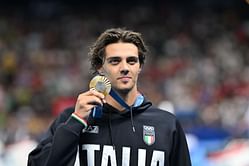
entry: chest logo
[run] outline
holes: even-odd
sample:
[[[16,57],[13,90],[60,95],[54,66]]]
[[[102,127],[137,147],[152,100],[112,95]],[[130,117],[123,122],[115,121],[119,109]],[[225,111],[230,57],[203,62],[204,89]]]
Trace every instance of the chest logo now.
[[[83,129],[83,131],[81,132],[85,133],[89,133],[98,134],[99,132],[99,126],[88,126],[87,129]]]
[[[143,128],[143,139],[145,143],[146,144],[150,146],[150,145],[154,144],[155,140],[155,128],[152,126],[148,126],[144,125]]]

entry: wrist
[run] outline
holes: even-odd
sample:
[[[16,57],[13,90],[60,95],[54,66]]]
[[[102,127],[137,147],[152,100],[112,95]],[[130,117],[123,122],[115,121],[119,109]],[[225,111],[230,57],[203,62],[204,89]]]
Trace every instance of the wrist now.
[[[75,112],[71,114],[71,118],[72,117],[79,122],[85,126],[86,129],[88,125],[88,124],[86,119],[85,119]]]

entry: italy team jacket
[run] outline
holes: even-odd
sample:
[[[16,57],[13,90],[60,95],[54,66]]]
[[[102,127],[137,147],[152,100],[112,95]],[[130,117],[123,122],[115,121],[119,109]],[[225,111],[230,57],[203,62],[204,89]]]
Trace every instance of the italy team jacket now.
[[[132,110],[120,112],[106,103],[103,107],[103,113],[101,118],[89,118],[89,125],[87,128],[73,117],[71,115],[75,108],[70,108],[61,113],[59,117],[52,123],[45,136],[39,144],[29,155],[28,162],[28,166],[75,166],[76,157],[81,166],[191,166],[190,158],[184,132],[180,124],[177,120],[175,116],[166,111],[158,109],[152,106],[151,103],[145,100],[140,106],[131,108]]]

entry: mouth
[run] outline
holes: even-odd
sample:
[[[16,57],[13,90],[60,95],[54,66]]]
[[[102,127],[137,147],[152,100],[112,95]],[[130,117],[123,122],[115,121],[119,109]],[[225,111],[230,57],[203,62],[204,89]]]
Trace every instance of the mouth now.
[[[125,76],[121,76],[123,77],[118,77],[118,81],[119,80],[125,83],[129,81],[130,79],[131,81],[131,77]]]

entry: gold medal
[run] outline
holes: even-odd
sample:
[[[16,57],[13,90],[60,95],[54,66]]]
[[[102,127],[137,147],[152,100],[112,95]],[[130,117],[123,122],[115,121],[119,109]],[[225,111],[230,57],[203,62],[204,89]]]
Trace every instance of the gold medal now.
[[[108,95],[111,89],[111,84],[109,80],[106,77],[98,75],[96,76],[91,80],[89,84],[89,88],[92,89],[97,90],[99,92],[104,94],[105,96]]]

